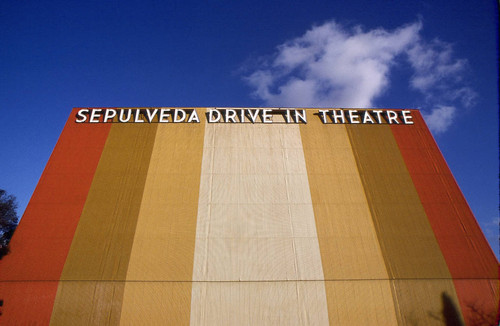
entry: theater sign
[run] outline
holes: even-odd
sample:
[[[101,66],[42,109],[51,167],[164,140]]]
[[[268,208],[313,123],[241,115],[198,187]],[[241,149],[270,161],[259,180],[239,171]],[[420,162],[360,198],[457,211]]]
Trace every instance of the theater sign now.
[[[306,109],[302,109],[242,108],[216,108],[202,109],[203,113],[199,113],[200,109],[172,108],[138,108],[112,109],[79,109],[75,118],[76,123],[110,123],[114,122],[123,123],[200,123],[200,116],[209,123],[284,123],[288,124],[307,123]],[[355,109],[354,109],[307,109],[315,112],[312,114],[324,124],[413,124],[410,110]]]

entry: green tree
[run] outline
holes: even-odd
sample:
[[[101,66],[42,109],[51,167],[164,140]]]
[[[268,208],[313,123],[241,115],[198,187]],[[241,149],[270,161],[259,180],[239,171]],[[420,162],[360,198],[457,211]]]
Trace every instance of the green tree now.
[[[9,252],[9,243],[12,236],[17,226],[19,220],[16,211],[17,207],[17,203],[16,198],[12,195],[8,195],[6,191],[0,188],[0,259]]]

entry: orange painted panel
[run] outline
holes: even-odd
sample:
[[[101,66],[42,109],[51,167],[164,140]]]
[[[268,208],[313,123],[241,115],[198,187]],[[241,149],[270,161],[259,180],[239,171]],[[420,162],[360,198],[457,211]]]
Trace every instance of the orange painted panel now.
[[[490,248],[434,140],[418,111],[413,111],[415,125],[411,127],[393,125],[391,128],[404,160],[447,264],[454,283],[464,317],[467,323],[471,325],[475,323],[479,313],[494,314],[498,311],[499,301],[498,263],[494,254]]]
[[[109,124],[78,124],[74,122],[75,109],[68,120],[38,184],[20,223],[10,243],[11,253],[0,260],[0,297],[4,302],[0,319],[0,324],[11,325],[22,318],[26,324],[35,323],[45,324],[49,322],[57,289],[57,281],[61,274],[96,168],[110,128]]]

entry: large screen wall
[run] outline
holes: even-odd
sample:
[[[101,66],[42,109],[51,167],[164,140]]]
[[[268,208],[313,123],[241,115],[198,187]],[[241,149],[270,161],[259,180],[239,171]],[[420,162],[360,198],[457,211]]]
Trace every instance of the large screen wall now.
[[[459,323],[474,325],[481,318],[496,318],[499,299],[498,263],[419,112],[411,110],[412,123],[324,123],[315,110],[305,110],[307,117],[289,125],[273,115],[274,123],[211,123],[203,117],[209,109],[196,108],[200,120],[192,123],[158,123],[153,116],[149,123],[116,123],[120,114],[103,123],[104,116],[95,116],[101,123],[76,122],[82,117],[80,108],[72,112],[10,244],[11,252],[0,261],[0,298],[3,302],[0,324],[109,325],[448,325]],[[89,120],[93,110],[86,108]]]

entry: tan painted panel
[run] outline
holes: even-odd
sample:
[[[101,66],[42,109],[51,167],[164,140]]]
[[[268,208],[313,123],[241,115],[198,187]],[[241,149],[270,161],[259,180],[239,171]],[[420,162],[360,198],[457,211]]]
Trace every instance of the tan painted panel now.
[[[299,126],[287,125],[255,125],[207,124],[206,131],[198,212],[191,312],[191,324],[316,324],[327,319],[326,300],[323,282],[296,282],[300,280],[323,280],[323,273],[304,160],[301,150]]]
[[[442,309],[442,296],[446,295],[457,308],[458,302],[451,277],[420,200],[391,131],[390,126],[367,126],[351,126],[347,127],[366,194],[382,251],[392,285],[398,319],[401,324],[442,324],[442,320],[436,318],[431,314]]]
[[[74,324],[76,318],[80,318],[83,324],[101,324],[103,320],[119,320],[124,282],[101,282],[105,281],[121,281],[125,280],[129,258],[145,181],[156,131],[156,125],[142,124],[113,124],[101,157],[64,266],[51,318],[51,323],[65,325]]]
[[[320,247],[328,302],[329,321],[333,325],[361,325],[372,324],[389,325],[397,323],[388,276],[372,219],[345,126],[341,125],[323,125],[309,110],[308,125],[302,125],[300,129],[301,133]]]
[[[120,325],[188,325],[190,316],[189,311],[191,299],[191,282],[171,282],[163,281],[155,282],[151,281],[143,282],[137,282],[129,281],[126,285],[122,312],[121,313]]]
[[[330,325],[343,325],[347,326],[354,325],[397,325],[397,323],[389,280],[378,280],[368,279],[366,280],[347,280],[325,281],[328,298],[329,314]]]
[[[121,324],[149,324],[153,325],[172,324],[179,325],[189,323],[190,301],[196,226],[204,132],[204,122],[197,124],[159,124],[149,168],[134,239],[127,275],[121,320]]]

